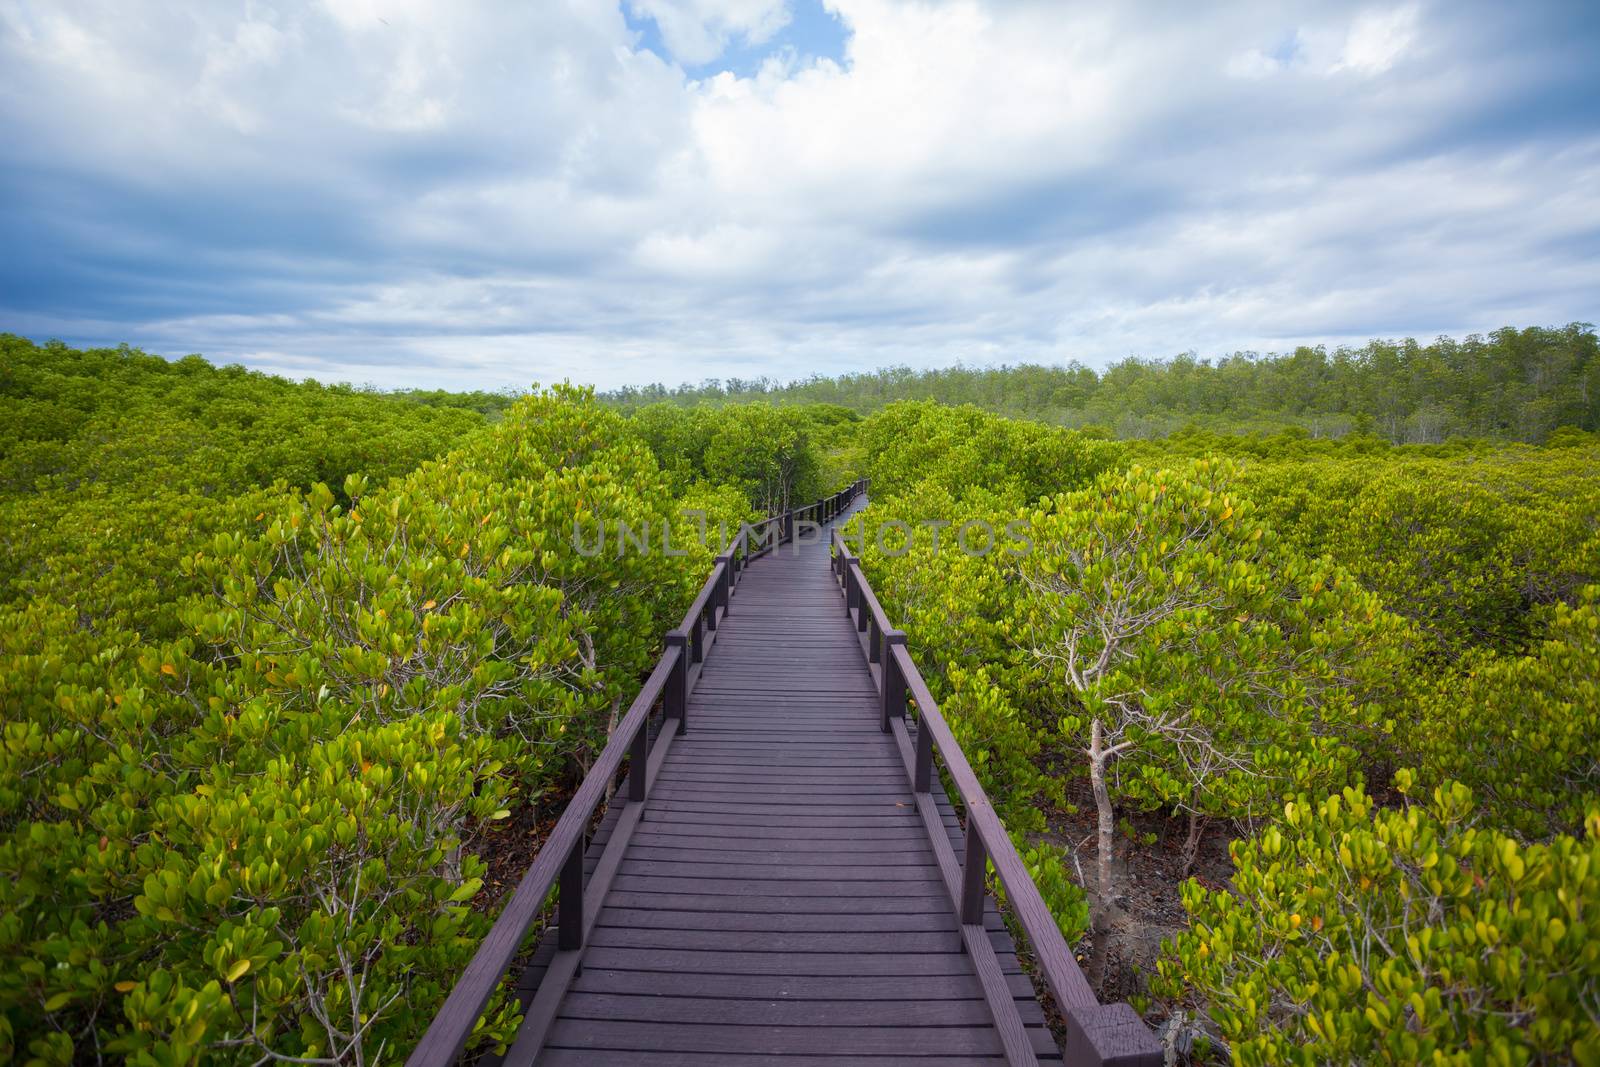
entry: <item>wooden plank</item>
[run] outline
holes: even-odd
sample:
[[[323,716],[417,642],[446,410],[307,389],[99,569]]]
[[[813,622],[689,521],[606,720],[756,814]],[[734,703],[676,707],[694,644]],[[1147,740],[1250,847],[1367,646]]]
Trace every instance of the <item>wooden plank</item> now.
[[[631,859],[677,863],[696,863],[756,865],[789,867],[799,863],[805,871],[842,867],[861,868],[901,867],[930,868],[935,864],[931,850],[893,852],[871,851],[809,851],[790,849],[760,851],[680,848],[667,848],[637,844],[629,852]]]
[[[896,931],[878,934],[852,932],[748,930],[712,930],[641,928],[602,925],[593,929],[590,944],[621,948],[646,948],[714,952],[771,952],[835,954],[895,952],[899,954],[973,952],[986,944],[992,951],[985,954],[995,960],[1011,947],[1004,930],[991,930],[976,926],[929,932]]]
[[[850,829],[852,838],[870,836],[870,831],[919,826],[912,808],[891,814],[834,814],[762,811],[753,812],[742,806],[721,806],[652,802],[645,814],[646,823],[664,830],[669,826],[740,826],[759,829],[806,828],[827,828]]]
[[[1001,1044],[992,1026],[907,1028],[831,1026],[788,1027],[776,1026],[707,1026],[684,1024],[562,1019],[551,1029],[550,1048],[598,1048],[626,1052],[639,1050],[753,1054],[787,1054],[824,1053],[834,1056],[889,1055],[993,1055],[1001,1051]],[[1038,1039],[1049,1049],[1049,1034],[1039,1034]]]
[[[662,784],[716,787],[741,787],[771,785],[817,787],[825,788],[859,786],[893,787],[903,793],[907,790],[901,776],[894,767],[824,768],[798,768],[791,766],[768,769],[750,768],[740,771],[714,769],[704,770],[690,767],[678,766],[662,778]]]
[[[669,796],[651,800],[651,812],[671,813],[674,819],[681,812],[733,816],[746,820],[766,821],[774,826],[826,818],[863,820],[867,823],[908,819],[915,816],[915,806],[909,797],[902,801],[888,801],[881,803],[761,803]]]
[[[640,949],[596,945],[585,953],[585,965],[619,969],[664,971],[679,974],[690,972],[716,974],[812,976],[971,976],[974,972],[964,952],[857,955],[853,953],[719,952],[696,950]],[[1022,973],[1014,958],[1000,960],[1003,973]]]
[[[740,767],[757,769],[792,766],[892,768],[896,766],[892,752],[869,747],[860,739],[836,740],[838,735],[814,739],[794,737],[776,738],[769,732],[752,733],[748,739],[731,736],[725,739],[710,732],[697,732],[692,749],[674,761],[674,767],[690,768],[704,766]],[[874,727],[868,735],[877,735]]]
[[[882,895],[927,896],[947,901],[945,889],[931,881],[883,878],[839,880],[827,879],[787,879],[781,876],[765,878],[727,878],[708,880],[702,875],[664,875],[634,874],[624,870],[613,883],[617,889],[639,891],[697,892],[708,897],[722,896],[781,895],[829,897],[873,897]]]
[[[729,1000],[700,997],[637,996],[574,992],[562,1003],[562,1019],[614,1019],[624,1021],[753,1026],[985,1027],[990,1021],[986,1003],[975,1000],[948,1001],[772,1000]]]
[[[707,951],[712,952],[825,953],[864,956],[884,954],[948,953],[962,949],[962,935],[954,930],[926,932],[892,931],[882,933],[748,930],[687,930],[601,926],[595,928],[590,939],[591,946]]]
[[[906,840],[927,844],[926,836],[916,823],[906,820],[899,824],[850,826],[841,827],[832,823],[817,825],[790,825],[742,824],[710,821],[671,820],[651,819],[647,810],[643,828],[649,838],[667,840],[675,837],[700,838],[709,836],[733,847],[741,847],[735,842],[769,844],[776,847],[785,847],[790,843],[799,848],[815,847],[815,842],[824,842],[841,847],[895,847]]]
[[[695,744],[673,761],[673,770],[755,774],[792,770],[799,774],[838,769],[842,771],[862,770],[883,773],[899,769],[891,749],[875,744],[876,728],[871,728],[851,733],[840,732],[832,728],[820,734],[783,733],[774,729],[743,731],[719,731],[707,726],[695,735]]]
[[[871,913],[845,912],[829,914],[793,914],[773,911],[751,912],[704,911],[623,907],[614,904],[604,910],[600,925],[641,929],[788,931],[866,932],[881,933],[900,931],[954,933],[957,925],[951,916],[938,913]]]
[[[702,1052],[672,1052],[633,1050],[627,1053],[626,1062],[637,1067],[842,1067],[840,1058],[831,1056],[732,1054],[727,1055]],[[884,1056],[855,1056],[852,1061],[874,1067],[1004,1067],[1004,1057]],[[616,1053],[610,1050],[552,1049],[539,1062],[547,1067],[610,1067],[618,1062]]]
[[[708,798],[743,797],[766,798],[784,803],[843,804],[883,803],[879,798],[910,801],[910,792],[904,783],[868,781],[824,783],[782,782],[698,781],[686,780],[670,773],[656,784],[654,792],[663,798],[702,796]]]
[[[561,1020],[552,1031],[552,1047],[606,1049],[621,1053],[644,1050],[734,1054],[825,1054],[839,1056],[934,1053],[991,1054],[1001,1050],[995,1034],[988,1028],[894,1029],[870,1027],[755,1027]]]
[[[754,914],[778,911],[795,914],[934,914],[951,917],[947,896],[941,892],[912,895],[903,892],[898,896],[877,897],[812,895],[800,896],[787,894],[781,885],[771,891],[727,895],[696,892],[699,886],[684,886],[677,880],[674,888],[639,888],[614,886],[607,905],[614,907],[648,908]]]
[[[675,784],[736,785],[837,785],[863,784],[892,785],[904,792],[909,791],[901,774],[893,764],[861,761],[847,762],[842,760],[825,763],[815,761],[804,764],[775,760],[767,763],[749,762],[742,765],[727,763],[728,756],[715,759],[697,758],[674,764],[663,779]]]
[[[635,837],[636,847],[642,849],[673,849],[708,850],[729,853],[782,853],[797,855],[850,853],[872,855],[892,855],[902,853],[919,853],[931,856],[931,850],[926,838],[907,833],[897,838],[891,837],[865,840],[841,839],[832,835],[820,838],[776,837],[764,834],[755,838],[698,834],[688,835],[662,832],[658,825]]]
[[[733,863],[701,861],[691,862],[637,859],[629,855],[622,863],[621,874],[628,876],[740,881],[777,880],[795,883],[818,879],[840,885],[860,881],[880,883],[926,882],[931,884],[938,868],[931,863],[908,866],[855,867],[843,866],[823,868],[806,864],[789,864]]]
[[[962,937],[968,956],[977,972],[991,1018],[1005,1051],[1007,1062],[1015,1067],[1031,1067],[1037,1062],[1031,1034],[1026,1028],[1010,996],[991,941],[994,935],[975,925],[963,925]]]
[[[817,976],[681,973],[603,968],[589,965],[571,986],[580,992],[697,996],[729,1000],[804,1000],[808,999],[891,1000],[915,999],[925,1001],[982,1000],[981,986],[974,975],[920,976],[913,991],[899,976]],[[1007,975],[1007,982],[1014,997],[1033,1004],[1034,990],[1026,974]]]

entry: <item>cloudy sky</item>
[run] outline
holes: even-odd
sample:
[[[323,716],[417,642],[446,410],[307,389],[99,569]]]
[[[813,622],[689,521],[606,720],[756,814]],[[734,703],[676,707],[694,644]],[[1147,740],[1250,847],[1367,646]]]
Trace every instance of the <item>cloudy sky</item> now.
[[[1023,360],[1089,363],[1194,350],[1202,355],[1600,319],[1600,5],[1448,1],[1354,5],[1229,4],[1092,4],[1044,0],[546,0],[498,3],[408,0],[0,0],[0,330],[80,344],[129,343],[172,357],[191,352],[289,375],[395,386],[497,387],[568,379],[606,384]]]

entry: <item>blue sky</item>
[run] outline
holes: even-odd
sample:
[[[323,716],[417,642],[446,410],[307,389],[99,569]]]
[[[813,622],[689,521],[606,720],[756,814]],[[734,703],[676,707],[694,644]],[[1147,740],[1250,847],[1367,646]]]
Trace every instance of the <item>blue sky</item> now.
[[[787,4],[760,5],[760,10],[774,13],[766,21],[718,24],[692,4],[644,2],[621,5],[627,28],[636,35],[636,46],[652,52],[664,61],[678,64],[689,79],[705,79],[726,71],[740,78],[755,77],[768,57],[792,55],[803,63],[825,58],[842,65],[849,31],[838,12],[828,10],[820,0],[794,0]],[[690,25],[682,27],[672,16],[681,11]]]
[[[1130,355],[1218,354],[1600,319],[1600,8],[1586,3],[1227,4],[1200,18],[1181,4],[1077,5],[1044,0],[573,0],[544,4],[353,0],[261,0],[130,5],[109,0],[0,0],[0,331],[85,344],[129,343],[173,357],[191,352],[284,374],[396,386],[497,387],[563,380],[615,384],[1021,360],[1102,364]]]

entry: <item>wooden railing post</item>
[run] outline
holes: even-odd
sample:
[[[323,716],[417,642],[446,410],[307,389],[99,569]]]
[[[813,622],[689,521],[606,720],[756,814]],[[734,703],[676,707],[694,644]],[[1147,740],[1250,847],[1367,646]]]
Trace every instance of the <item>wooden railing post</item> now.
[[[894,648],[906,645],[906,635],[904,631],[894,629],[883,632],[882,639],[880,661],[882,669],[881,726],[883,732],[889,732],[891,717],[904,717],[906,700],[906,680],[902,672],[898,658],[894,653]]]
[[[647,797],[648,785],[647,777],[648,773],[649,734],[648,719],[637,729],[630,745],[629,792],[629,802],[639,804],[644,803]]]
[[[857,609],[856,624],[858,632],[867,632],[870,621],[870,613],[866,605],[866,599],[863,593],[864,577],[859,559],[854,557],[850,562],[856,594],[855,605]]]
[[[931,792],[933,745],[931,731],[923,724],[919,722],[917,732],[914,765],[913,788],[915,792],[926,793]]]
[[[681,629],[667,633],[666,644],[669,649],[677,648],[680,654],[664,687],[664,705],[666,717],[678,719],[678,734],[687,733],[688,674],[690,663],[689,634]]]
[[[983,917],[987,860],[987,853],[977,826],[969,817],[965,835],[965,852],[962,882],[961,920],[963,924],[983,924]]]
[[[718,586],[718,598],[720,602],[720,607],[724,615],[730,610],[735,560],[734,554],[731,550],[717,557],[717,564],[722,568]]]
[[[559,919],[558,947],[567,952],[583,948],[584,916],[583,912],[585,839],[581,833],[569,852],[560,874]]]

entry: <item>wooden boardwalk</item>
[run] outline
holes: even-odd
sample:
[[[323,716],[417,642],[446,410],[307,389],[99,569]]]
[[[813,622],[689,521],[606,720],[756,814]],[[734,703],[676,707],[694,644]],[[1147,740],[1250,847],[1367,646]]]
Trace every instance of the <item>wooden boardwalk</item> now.
[[[829,545],[783,545],[747,569],[688,703],[688,729],[668,752],[586,946],[583,972],[571,983],[537,1061],[544,1064],[716,1064],[801,1056],[885,1063],[1003,1063],[1003,1049],[894,742],[881,728],[878,690],[829,564]],[[1056,1047],[992,903],[985,917],[1040,1061],[1059,1061]],[[947,802],[942,805],[952,845],[959,849],[959,826]],[[590,847],[591,865],[605,847],[607,826]]]
[[[790,541],[740,567],[726,554],[595,770],[610,779],[628,750],[630,770],[585,849],[580,819],[603,801],[603,788],[587,780],[556,830],[410,1062],[415,1067],[451,1063],[560,868],[561,914],[517,979],[527,1016],[504,1063],[551,1065],[919,1065],[1061,1063],[1063,1056],[981,875],[990,856],[1014,900],[1054,993],[1066,1009],[1067,1063],[1147,1067],[1160,1062],[1159,1047],[1127,1006],[1096,1003],[975,779],[851,556],[825,537]],[[935,750],[949,763],[952,775],[983,824],[965,833],[931,767]],[[845,518],[859,486],[811,510],[817,519]],[[933,730],[906,719],[906,698],[933,711]],[[659,730],[648,717],[658,697],[664,709]]]

